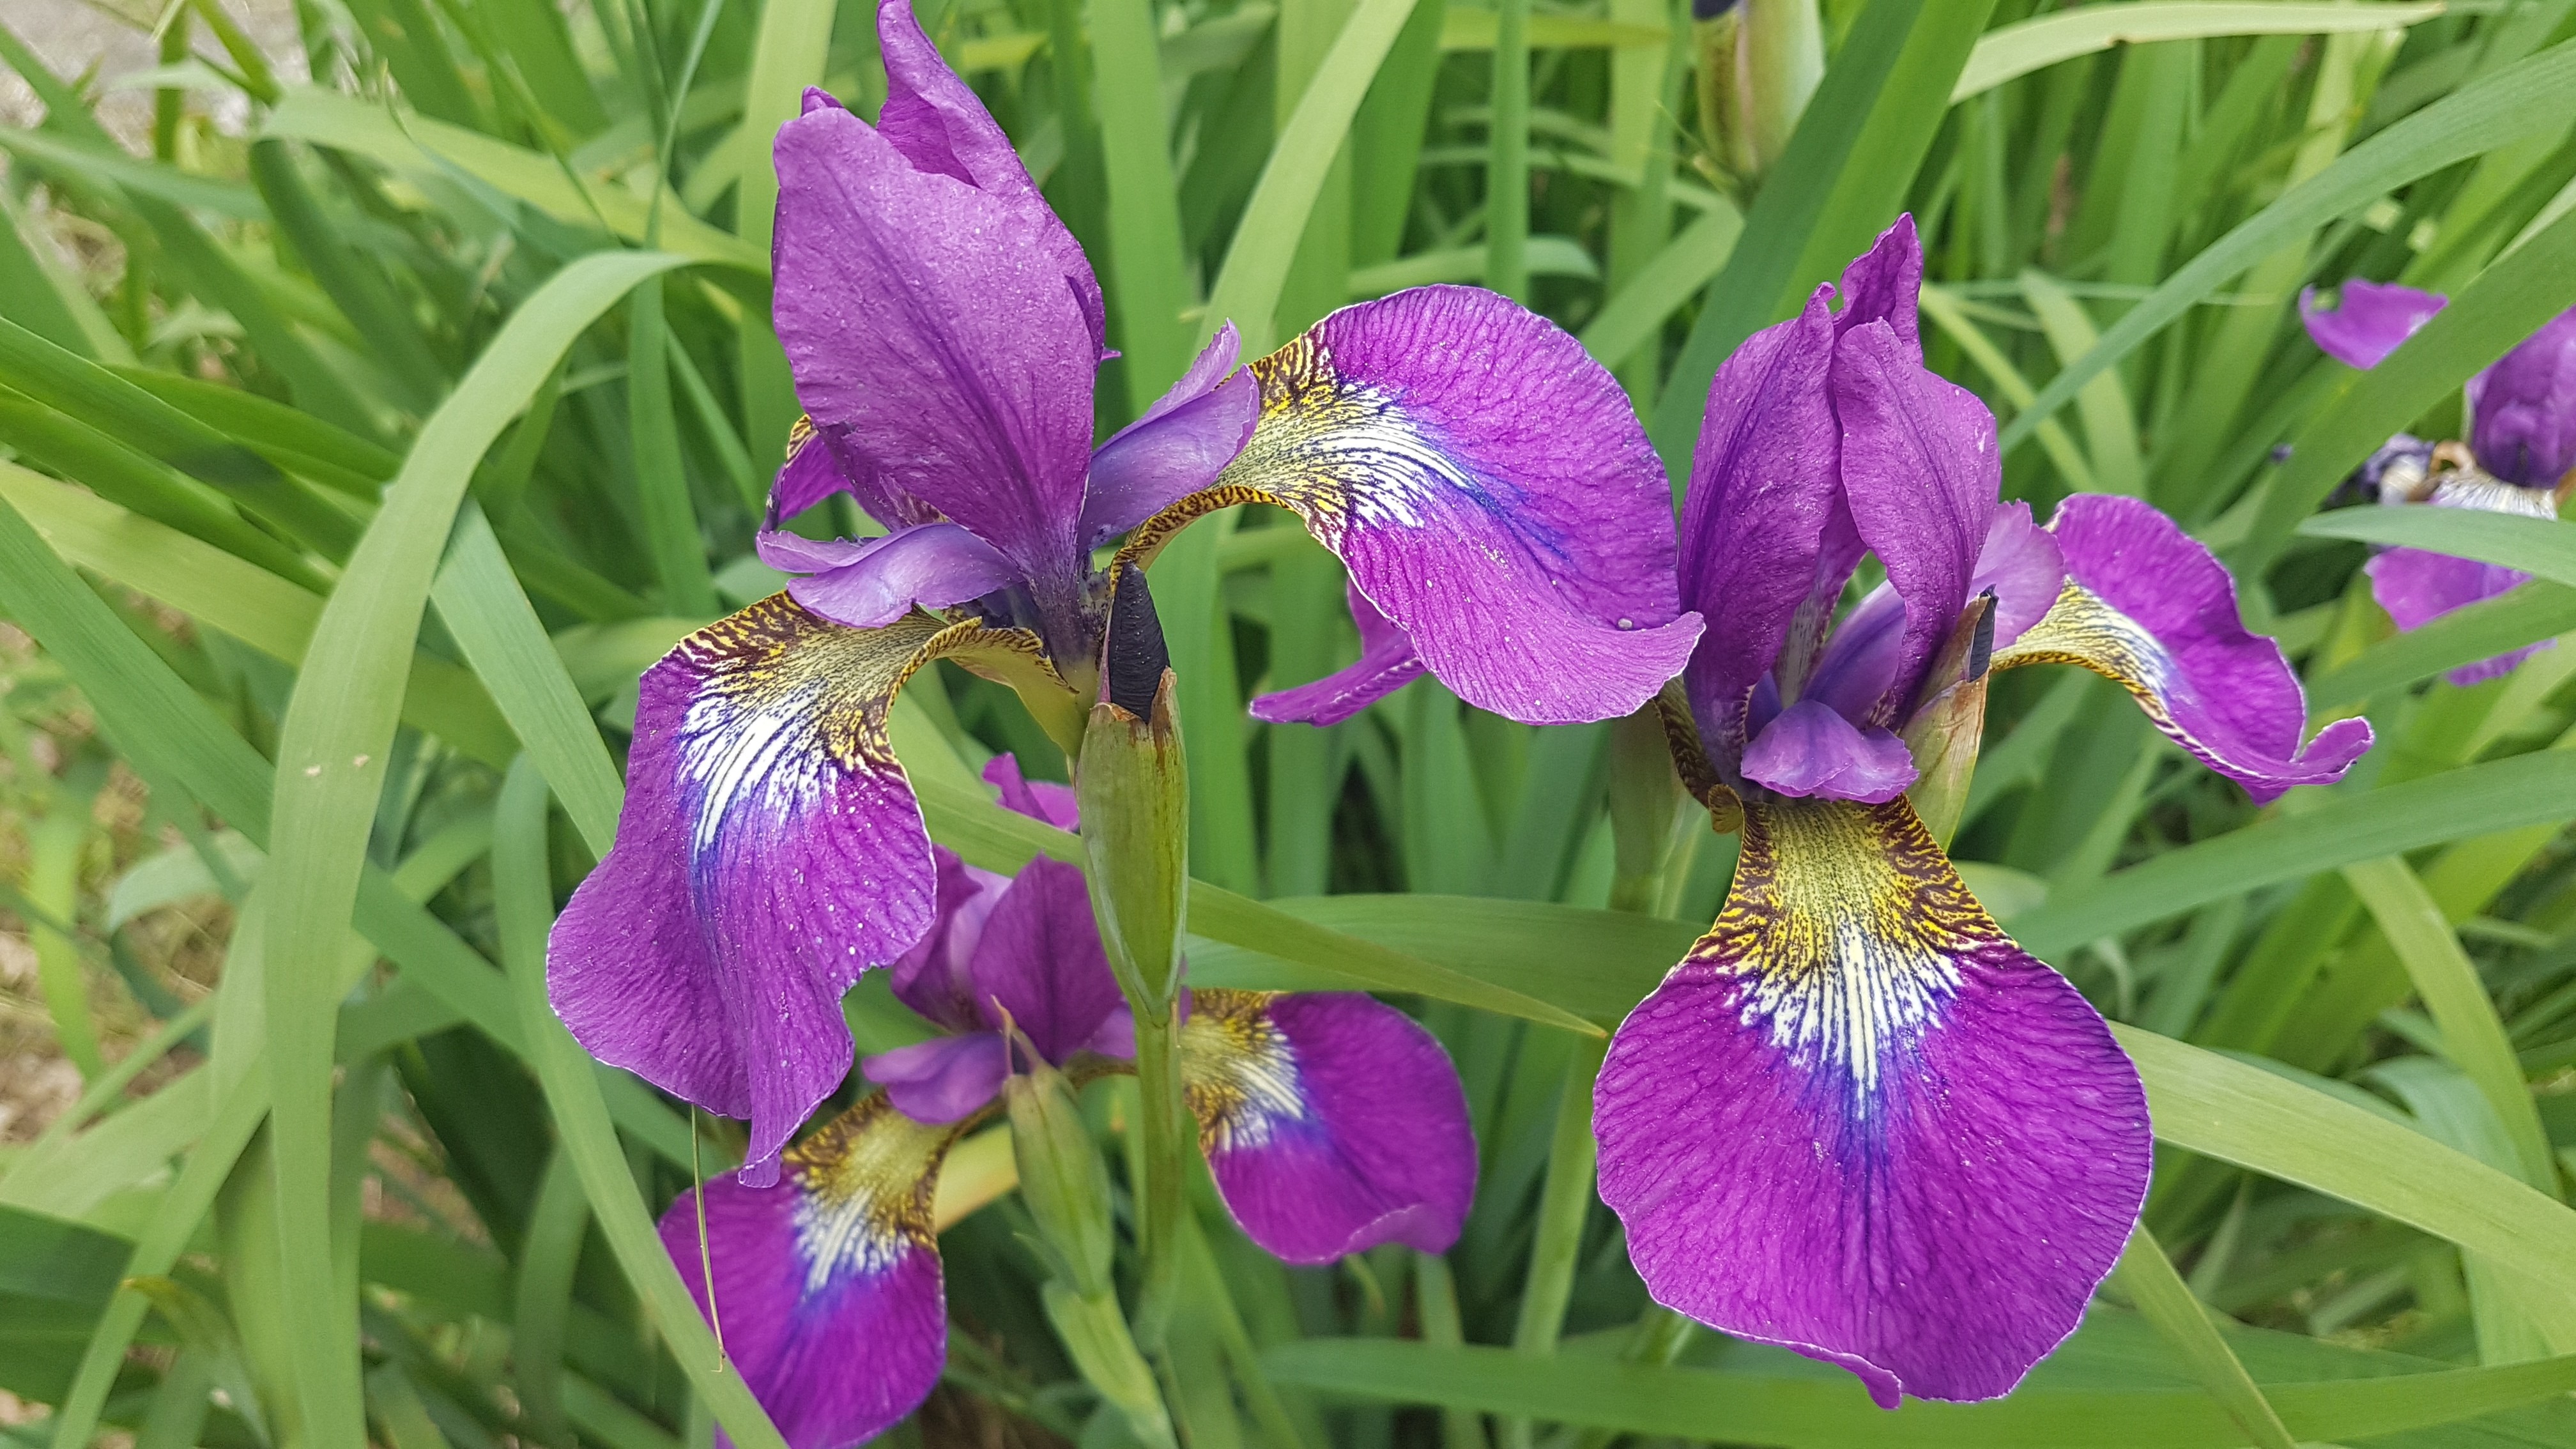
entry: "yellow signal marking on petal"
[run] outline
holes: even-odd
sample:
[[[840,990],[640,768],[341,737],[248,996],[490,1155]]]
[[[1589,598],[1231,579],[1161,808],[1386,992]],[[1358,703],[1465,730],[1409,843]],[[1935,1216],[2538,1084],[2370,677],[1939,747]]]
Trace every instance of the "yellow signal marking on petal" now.
[[[914,673],[933,659],[950,655],[978,674],[1017,687],[1026,682],[1070,693],[1030,631],[993,628],[975,619],[950,624],[919,611],[878,630],[845,627],[812,614],[782,591],[685,637],[672,651],[705,680],[683,717],[678,751],[685,774],[703,793],[693,844],[704,850],[730,811],[755,792],[767,792],[763,807],[780,815],[812,803],[823,782],[811,768],[796,768],[817,754],[847,774],[902,775],[886,729],[893,698]]]
[[[782,1173],[800,1192],[794,1212],[799,1246],[806,1269],[806,1293],[819,1292],[842,1274],[883,1271],[906,1251],[935,1247],[933,1208],[940,1166],[948,1150],[973,1121],[933,1126],[912,1121],[878,1090],[782,1155]]]
[[[1741,1020],[1766,1029],[1774,1047],[1811,1068],[1832,1068],[1854,1085],[1856,1110],[1866,1112],[1888,1057],[1930,1027],[1960,984],[1959,961],[1965,952],[2007,943],[2002,931],[1971,895],[1905,801],[1872,806],[1836,801],[1790,800],[1744,804],[1744,845],[1734,885],[1717,921],[1682,964],[1746,978]]]
[[[1191,1013],[1179,1036],[1178,1061],[1185,1103],[1200,1124],[1200,1146],[1207,1155],[1265,1145],[1280,1122],[1300,1120],[1306,1113],[1293,1048],[1269,1013],[1270,1004],[1283,993],[1214,989],[1193,992]]]
[[[2145,627],[2070,579],[2045,615],[2011,645],[1992,656],[1991,671],[2044,663],[2068,664],[2090,670],[2126,688],[2160,731],[2179,737],[2179,731],[2165,700],[2177,674],[2172,655]]]
[[[1337,553],[1354,524],[1379,529],[1426,527],[1430,500],[1443,491],[1478,493],[1477,482],[1413,425],[1393,398],[1341,376],[1317,330],[1312,330],[1248,366],[1258,382],[1262,399],[1254,431],[1242,450],[1211,486],[1171,504],[1136,529],[1116,558],[1143,567],[1188,523],[1226,507],[1255,503],[1276,505],[1297,515],[1316,539]]]

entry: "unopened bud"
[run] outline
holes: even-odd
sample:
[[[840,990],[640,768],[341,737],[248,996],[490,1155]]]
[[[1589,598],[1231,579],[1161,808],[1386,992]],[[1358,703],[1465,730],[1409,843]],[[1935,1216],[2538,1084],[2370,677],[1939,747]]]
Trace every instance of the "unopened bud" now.
[[[1109,1180],[1078,1103],[1063,1075],[1031,1054],[1032,1071],[1007,1078],[1004,1090],[1022,1199],[1055,1263],[1059,1277],[1082,1294],[1108,1293],[1114,1247]],[[1014,1043],[1014,1052],[1027,1050],[1024,1039]]]
[[[1816,0],[1695,0],[1693,11],[1701,127],[1710,140],[1714,166],[1738,184],[1750,186],[1780,159],[1824,71],[1823,33]]]
[[[1179,971],[1182,919],[1189,875],[1187,772],[1175,709],[1175,683],[1141,570],[1122,568],[1116,583],[1103,666],[1105,698],[1091,709],[1075,777],[1092,903],[1111,967],[1135,1012],[1153,1022],[1167,1021]]]

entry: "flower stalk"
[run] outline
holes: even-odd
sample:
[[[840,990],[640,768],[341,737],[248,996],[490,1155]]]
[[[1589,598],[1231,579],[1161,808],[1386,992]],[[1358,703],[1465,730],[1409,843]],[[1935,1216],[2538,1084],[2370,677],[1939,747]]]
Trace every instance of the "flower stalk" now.
[[[1149,1449],[1168,1449],[1175,1444],[1172,1426],[1152,1372],[1139,1351],[1117,1297],[1112,1272],[1114,1245],[1109,1215],[1109,1184],[1101,1159],[1067,1080],[1031,1048],[1028,1073],[1010,1076],[1004,1091],[1022,1194],[1052,1271],[1041,1296],[1048,1317],[1082,1377],[1125,1416],[1133,1433]]]
[[[1142,1320],[1147,1343],[1157,1342],[1170,1305],[1187,1144],[1182,1135],[1174,1005],[1179,985],[1181,922],[1189,876],[1187,770],[1176,714],[1176,680],[1143,572],[1130,566],[1118,570],[1103,656],[1103,699],[1092,708],[1076,773],[1092,905],[1111,969],[1133,1014],[1139,1087],[1137,1215],[1145,1268]]]

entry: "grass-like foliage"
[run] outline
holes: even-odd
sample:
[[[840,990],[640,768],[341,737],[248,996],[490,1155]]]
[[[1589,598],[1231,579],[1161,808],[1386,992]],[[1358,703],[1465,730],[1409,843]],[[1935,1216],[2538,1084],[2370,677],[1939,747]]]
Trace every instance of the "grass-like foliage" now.
[[[1474,1207],[1445,1255],[1389,1243],[1321,1267],[1285,1267],[1244,1237],[1196,1161],[1155,1282],[1139,1266],[1135,1079],[1102,1075],[1078,1099],[1109,1168],[1116,1280],[1172,1433],[1190,1449],[1703,1443],[1792,1446],[2576,1446],[2576,851],[2576,646],[2461,686],[2448,673],[2576,628],[2576,545],[2554,520],[2324,510],[2391,433],[2467,439],[2463,384],[2576,300],[2576,10],[2562,0],[2408,3],[1741,0],[1720,17],[1634,0],[919,0],[920,23],[1001,124],[1108,294],[1098,436],[1134,420],[1228,318],[1257,357],[1342,305],[1434,281],[1490,285],[1571,331],[1624,387],[1679,487],[1717,367],[1909,212],[1924,242],[1923,353],[2000,419],[2004,499],[2123,493],[2156,504],[2229,566],[2248,626],[2281,641],[2318,721],[2365,715],[2380,743],[2347,778],[2261,807],[2166,741],[2113,682],[2071,670],[1999,674],[1950,854],[1993,915],[2107,1016],[2145,1083],[2158,1145],[2144,1225],[2074,1336],[2007,1398],[1880,1411],[1843,1371],[1707,1331],[1652,1303],[1594,1186],[1591,1087],[1603,1039],[1717,914],[1740,848],[1689,806],[1668,838],[1633,838],[1630,725],[1520,726],[1421,679],[1329,729],[1255,722],[1250,697],[1325,677],[1358,654],[1340,564],[1276,509],[1221,513],[1180,534],[1151,573],[1187,742],[1191,983],[1375,991],[1431,1030],[1456,1064],[1479,1147]],[[42,121],[0,134],[0,904],[15,932],[0,959],[0,1443],[304,1447],[781,1445],[653,1231],[668,1204],[741,1161],[742,1128],[590,1060],[546,1009],[546,931],[615,833],[641,672],[694,628],[783,586],[752,549],[800,404],[771,319],[772,137],[811,85],[874,117],[888,86],[864,0],[297,0],[254,40],[239,0],[87,0],[159,45],[157,71],[62,74],[37,54],[48,10],[0,6],[0,61],[34,92]],[[1151,1425],[1066,1338],[1056,1256],[990,1123],[951,1153],[936,1205],[950,1329],[940,1385],[888,1443],[1122,1445]],[[1062,780],[1066,753],[1003,686],[942,661],[915,678],[890,721],[935,840],[999,872],[1080,844],[983,803],[992,755]],[[2298,294],[2358,277],[2444,292],[2449,308],[2375,369],[2328,359],[2301,329]],[[2400,634],[2363,571],[2375,548],[2409,542],[2524,570],[2533,582]],[[844,1004],[862,1056],[928,1035],[874,972]],[[875,532],[843,496],[806,522]]]

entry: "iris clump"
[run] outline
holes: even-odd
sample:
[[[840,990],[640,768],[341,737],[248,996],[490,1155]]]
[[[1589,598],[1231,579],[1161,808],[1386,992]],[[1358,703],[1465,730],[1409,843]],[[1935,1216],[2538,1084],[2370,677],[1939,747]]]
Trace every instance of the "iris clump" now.
[[[893,699],[913,673],[941,657],[1010,687],[1070,755],[1097,694],[1114,571],[1093,566],[1093,548],[1127,532],[1119,559],[1142,568],[1191,519],[1253,501],[1285,508],[1349,567],[1351,591],[1385,624],[1371,656],[1329,688],[1341,706],[1296,691],[1267,712],[1278,719],[1355,706],[1427,671],[1469,702],[1525,723],[1574,723],[1633,710],[1679,668],[1700,628],[1672,590],[1673,530],[1654,456],[1615,382],[1555,325],[1479,288],[1424,287],[1342,310],[1273,355],[1238,368],[1234,333],[1222,327],[1171,392],[1097,450],[1091,449],[1093,376],[1104,354],[1100,292],[1087,262],[980,101],[939,59],[904,0],[884,0],[877,15],[890,92],[874,126],[817,91],[778,136],[777,323],[808,413],[770,495],[772,526],[844,491],[887,533],[860,543],[765,530],[763,556],[802,575],[784,591],[692,635],[644,676],[617,844],[563,912],[548,953],[551,998],[576,1037],[596,1055],[710,1111],[752,1122],[746,1179],[764,1180],[801,1121],[849,1072],[853,1048],[837,1002],[863,972],[898,959],[934,925],[936,870],[916,800],[886,735]]]

